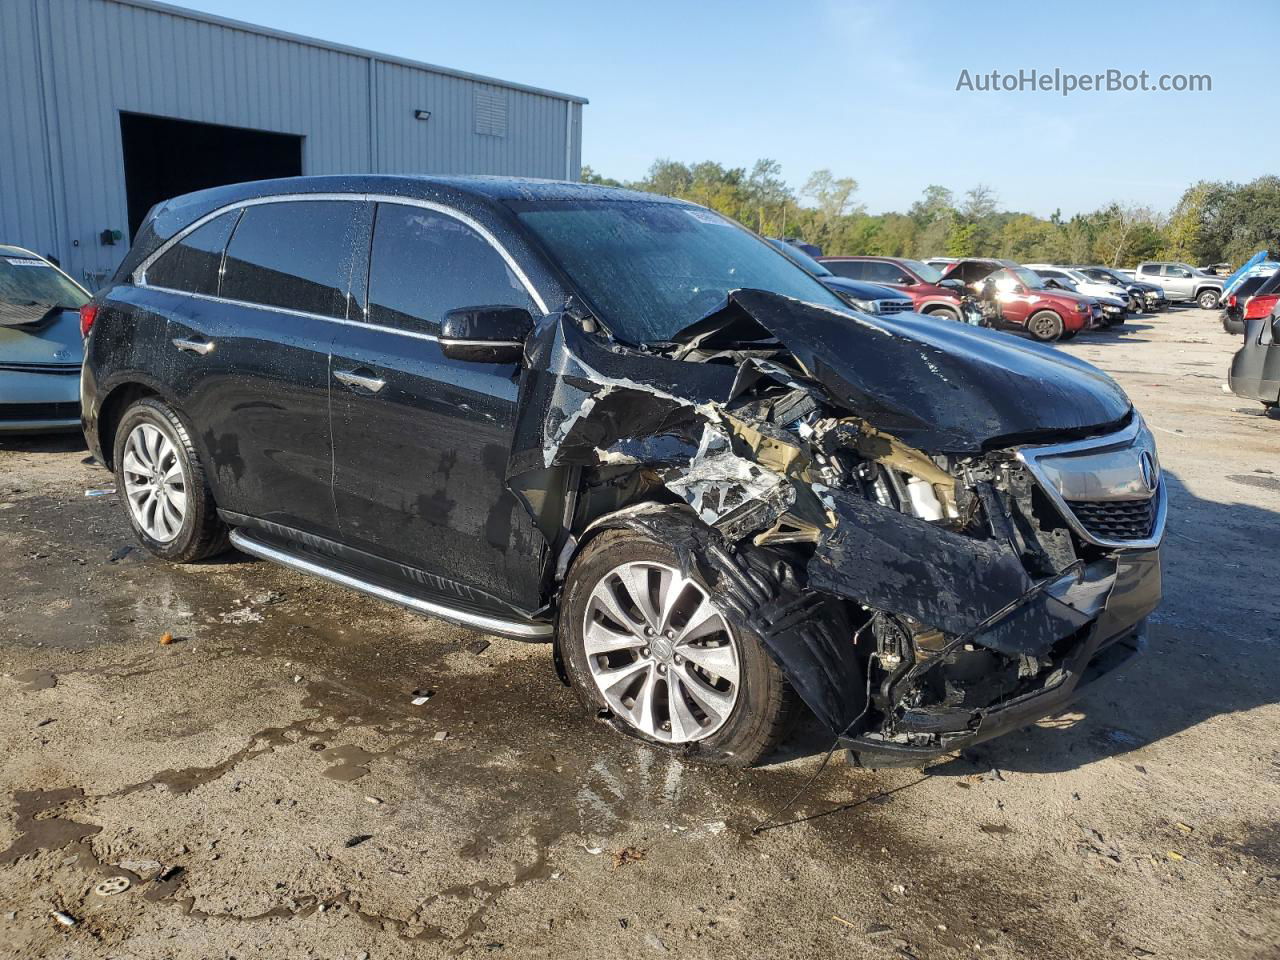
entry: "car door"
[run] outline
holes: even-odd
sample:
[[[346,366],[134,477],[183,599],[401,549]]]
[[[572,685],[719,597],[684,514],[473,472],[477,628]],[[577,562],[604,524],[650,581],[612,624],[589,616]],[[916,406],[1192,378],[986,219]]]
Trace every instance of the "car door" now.
[[[1162,265],[1158,264],[1143,264],[1139,266],[1134,279],[1158,285],[1167,298],[1169,294],[1166,284],[1168,280],[1162,274]]]
[[[1025,326],[1032,311],[1031,307],[1037,298],[1010,269],[1004,268],[991,273],[990,279],[994,284],[1002,318],[1005,323],[1021,327]]]
[[[1171,264],[1165,264],[1162,270],[1162,277],[1163,285],[1167,295],[1172,299],[1186,300],[1191,298],[1194,292],[1194,278],[1191,271],[1185,267]]]
[[[1231,389],[1239,396],[1255,398],[1270,405],[1280,402],[1280,335],[1280,318],[1274,310],[1270,316],[1263,318],[1255,318],[1245,321],[1244,344],[1233,358],[1228,377]]]
[[[482,305],[511,305],[537,312],[531,297],[497,248],[461,217],[437,208],[381,201],[374,212],[367,275],[362,281],[361,322],[344,325],[333,347],[332,412],[334,447],[334,493],[343,542],[358,551],[369,573],[441,596],[454,605],[497,612],[532,609],[540,605],[545,546],[526,510],[506,488],[505,473],[514,431],[520,366],[466,362],[444,357],[437,339],[443,317],[450,310]]]
[[[355,200],[282,199],[249,205],[238,211],[221,264],[217,297],[191,299],[187,310],[170,315],[169,343],[172,351],[177,406],[189,419],[210,468],[210,479],[220,508],[232,514],[333,539],[338,531],[331,490],[332,456],[329,429],[329,348],[337,320],[346,317],[357,218],[363,205]]]

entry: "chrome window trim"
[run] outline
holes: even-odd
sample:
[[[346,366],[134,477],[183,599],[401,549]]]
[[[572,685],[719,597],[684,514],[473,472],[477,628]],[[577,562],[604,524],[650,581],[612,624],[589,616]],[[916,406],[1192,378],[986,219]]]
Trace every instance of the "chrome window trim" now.
[[[282,194],[250,198],[225,205],[197,219],[164,242],[135,269],[131,278],[136,285],[147,286],[146,271],[152,264],[193,231],[221,215],[233,210],[271,203],[317,201],[336,201],[390,203],[427,209],[459,221],[480,235],[503,259],[545,318],[549,313],[546,302],[510,252],[487,228],[469,215],[456,208],[433,201],[386,194],[366,193],[310,193],[306,194]],[[296,313],[300,312],[253,303],[247,305]],[[379,327],[383,329],[398,332],[397,328]],[[205,294],[190,294],[208,298]]]
[[[524,346],[523,341],[513,340],[486,340],[476,339],[454,338],[442,336],[438,338],[439,342],[452,345],[469,346],[491,346],[495,347],[499,346],[520,347]]]
[[[187,291],[182,291],[155,285],[144,285],[148,289],[197,299],[209,302],[252,308],[286,315],[399,335],[430,342],[436,342],[440,339],[435,335],[356,320],[334,317],[270,305],[215,296]]]
[[[1167,517],[1167,490],[1162,470],[1156,488],[1151,495],[1155,508],[1150,536],[1140,540],[1115,540],[1097,537],[1088,531],[1076,516],[1069,503],[1060,493],[1042,469],[1039,461],[1043,458],[1110,448],[1130,446],[1136,442],[1145,427],[1143,420],[1135,411],[1132,422],[1120,431],[1099,437],[1053,444],[1026,446],[1014,450],[1017,459],[1026,466],[1040,488],[1050,499],[1074,532],[1088,543],[1114,550],[1140,550],[1157,548],[1162,541]],[[1087,501],[1103,503],[1108,501]]]

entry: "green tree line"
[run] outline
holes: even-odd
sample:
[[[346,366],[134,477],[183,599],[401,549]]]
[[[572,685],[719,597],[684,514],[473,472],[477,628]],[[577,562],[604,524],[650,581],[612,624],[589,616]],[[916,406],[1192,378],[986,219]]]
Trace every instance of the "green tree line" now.
[[[814,171],[797,191],[786,183],[779,162],[761,158],[750,168],[725,166],[712,160],[692,164],[659,158],[640,181],[626,183],[602,176],[584,165],[583,182],[620,186],[686,199],[717,210],[766,235],[792,237],[816,244],[829,254],[865,254],[922,258],[932,256],[996,256],[1024,262],[1099,263],[1126,268],[1146,259],[1173,259],[1199,264],[1240,263],[1261,248],[1280,256],[1280,177],[1266,175],[1246,184],[1204,181],[1189,186],[1173,210],[1167,214],[1142,205],[1112,202],[1094,211],[1063,218],[1059,212],[1048,218],[1001,209],[998,196],[991,186],[981,183],[959,194],[944,186],[930,184],[906,212],[869,214],[857,199],[858,181],[824,170]]]

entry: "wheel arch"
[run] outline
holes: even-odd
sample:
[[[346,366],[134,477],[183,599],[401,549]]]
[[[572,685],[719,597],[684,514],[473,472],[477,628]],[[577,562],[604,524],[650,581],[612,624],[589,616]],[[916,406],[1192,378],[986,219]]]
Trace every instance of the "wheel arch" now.
[[[97,442],[103,464],[109,469],[114,469],[114,447],[116,434],[120,421],[128,407],[138,400],[148,396],[155,396],[167,401],[160,390],[153,385],[139,380],[127,380],[112,387],[99,406],[95,425]]]

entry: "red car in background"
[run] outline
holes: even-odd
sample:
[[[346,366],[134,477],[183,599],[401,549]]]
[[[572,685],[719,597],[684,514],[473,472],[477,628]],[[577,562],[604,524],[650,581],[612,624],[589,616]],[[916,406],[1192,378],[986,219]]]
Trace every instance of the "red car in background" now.
[[[840,277],[890,286],[901,290],[912,299],[915,312],[930,315],[958,322],[962,320],[958,298],[956,291],[936,285],[942,274],[935,268],[922,262],[910,259],[876,256],[824,256],[816,258],[829,270]]]
[[[954,263],[938,283],[945,284],[959,282],[981,300],[998,306],[997,326],[1025,331],[1039,341],[1069,340],[1082,330],[1103,326],[1102,309],[1097,300],[1091,297],[1045,286],[1045,281],[1034,272],[1011,260],[979,258],[965,258]]]

